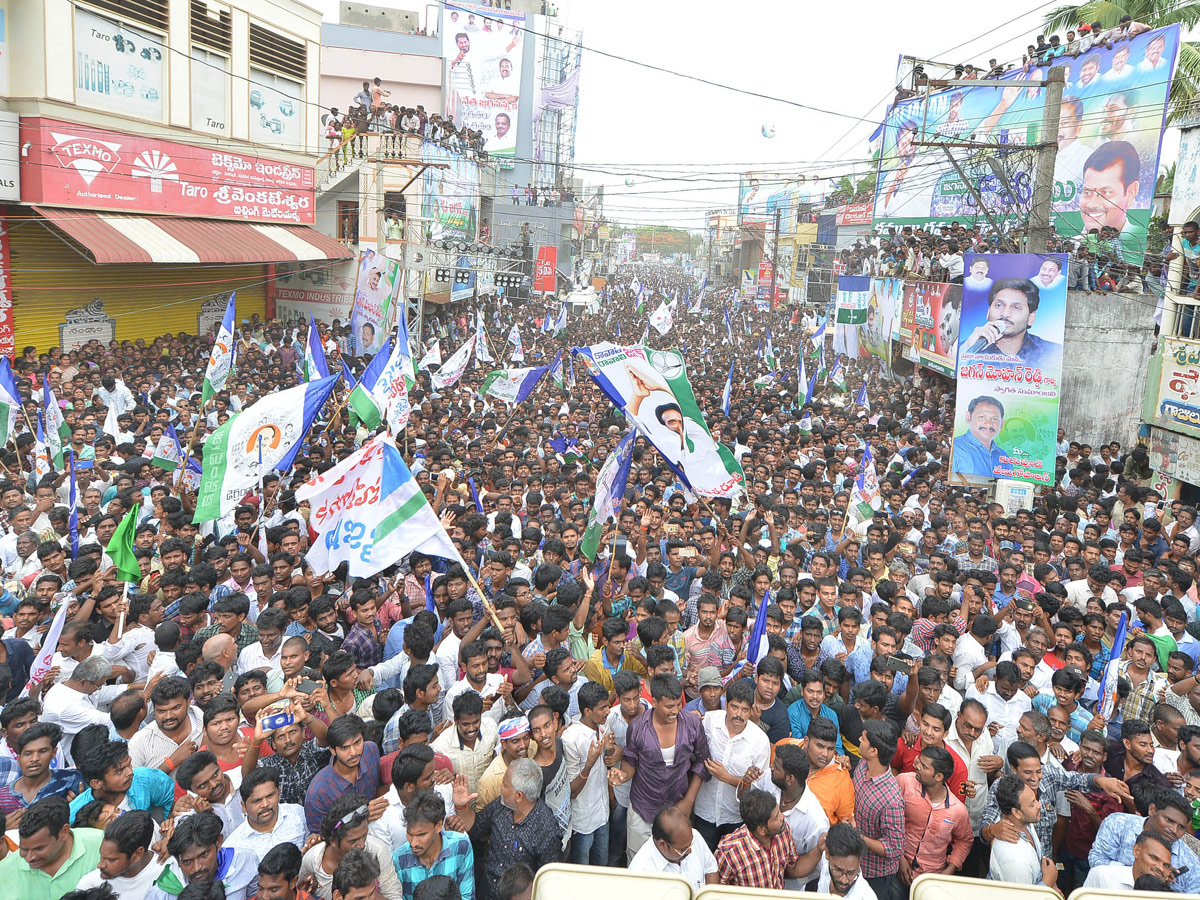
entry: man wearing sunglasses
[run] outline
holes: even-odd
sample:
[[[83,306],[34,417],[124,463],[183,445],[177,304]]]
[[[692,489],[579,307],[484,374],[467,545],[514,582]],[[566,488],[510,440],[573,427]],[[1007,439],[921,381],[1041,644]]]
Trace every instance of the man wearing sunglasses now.
[[[642,845],[629,864],[628,871],[635,872],[667,873],[683,876],[697,892],[706,885],[719,883],[717,862],[700,833],[692,828],[688,817],[675,806],[667,806],[660,810],[653,820],[651,831],[651,840]]]

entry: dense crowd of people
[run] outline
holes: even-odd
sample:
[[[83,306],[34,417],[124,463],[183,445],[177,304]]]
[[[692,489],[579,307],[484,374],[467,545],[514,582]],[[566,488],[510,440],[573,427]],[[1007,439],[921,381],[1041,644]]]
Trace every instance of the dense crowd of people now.
[[[268,392],[301,383],[302,335],[256,316],[239,324],[235,374],[206,407],[199,392],[213,339],[180,334],[64,352],[27,347],[12,366],[23,403],[14,440],[0,455],[0,563],[3,567],[0,740],[0,884],[23,900],[218,900],[510,900],[529,897],[538,868],[557,861],[677,875],[690,883],[820,891],[858,900],[900,900],[921,873],[946,873],[1068,890],[1080,886],[1200,892],[1200,696],[1196,509],[1153,493],[1145,450],[1115,440],[1095,448],[1060,435],[1057,477],[1030,508],[1012,511],[948,480],[954,384],[926,370],[845,359],[846,388],[820,384],[810,402],[797,381],[798,353],[833,352],[814,318],[707,291],[679,269],[629,265],[608,282],[599,313],[545,330],[542,312],[491,297],[430,320],[422,340],[457,347],[483,322],[492,356],[503,366],[510,329],[522,331],[526,365],[546,365],[558,351],[608,341],[680,349],[709,431],[741,464],[744,488],[736,498],[696,498],[639,435],[623,502],[591,561],[580,553],[600,466],[630,426],[577,365],[510,410],[478,394],[488,363],[438,392],[421,370],[401,444],[416,480],[468,565],[411,553],[368,580],[312,568],[304,556],[315,533],[296,490],[372,437],[332,401],[288,470],[269,474],[224,518],[195,525],[196,494],[152,460],[169,425],[203,462],[206,435]],[[74,465],[38,473],[36,425],[49,388],[61,410]],[[109,554],[115,531],[135,507],[138,584],[122,587]],[[63,604],[66,616],[48,678],[24,691],[37,650]],[[347,361],[344,322],[320,323],[331,370]],[[866,464],[881,484],[878,509],[850,502]],[[670,332],[647,329],[648,311],[677,300]],[[775,373],[753,351],[765,336],[774,339]],[[721,398],[732,365],[728,413]]]

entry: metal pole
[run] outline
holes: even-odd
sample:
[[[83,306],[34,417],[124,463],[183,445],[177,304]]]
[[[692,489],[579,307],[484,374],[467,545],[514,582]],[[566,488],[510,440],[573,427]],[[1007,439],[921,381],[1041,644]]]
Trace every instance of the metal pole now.
[[[1029,251],[1035,253],[1045,253],[1052,235],[1051,220],[1051,206],[1053,193],[1059,121],[1064,84],[1063,67],[1053,67],[1046,78],[1043,113],[1029,222]]]
[[[778,264],[778,246],[781,214],[781,210],[777,208],[774,217],[774,236],[771,262],[772,266],[770,288],[770,296],[768,299],[768,308],[773,310],[776,293],[776,283]]]

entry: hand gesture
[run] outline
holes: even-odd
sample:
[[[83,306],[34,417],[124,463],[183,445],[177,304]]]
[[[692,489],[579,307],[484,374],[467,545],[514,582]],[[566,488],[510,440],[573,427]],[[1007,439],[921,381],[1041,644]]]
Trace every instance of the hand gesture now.
[[[584,769],[586,771],[590,770],[601,756],[604,751],[604,746],[600,739],[597,738],[592,741],[589,747]]]
[[[368,802],[368,817],[369,821],[376,821],[383,816],[389,805],[389,800],[387,796],[376,797]]]
[[[1017,843],[1020,838],[1020,829],[1010,821],[1002,819],[991,825],[991,832],[993,841],[999,840],[1008,843]]]
[[[627,783],[631,777],[622,767],[618,766],[608,769],[608,778],[610,785],[615,787]]]
[[[459,774],[454,777],[452,796],[452,802],[456,808],[467,808],[479,795],[469,791],[468,781],[465,774]]]
[[[720,781],[728,783],[732,777],[724,765],[718,761],[710,758],[705,761],[706,768],[711,775]]]
[[[255,723],[253,732],[251,738],[252,742],[257,744],[262,742],[265,738],[265,732],[263,726],[263,721],[269,713],[268,708],[264,707],[257,711],[255,718]]]
[[[359,671],[356,682],[356,687],[360,690],[370,690],[374,684],[374,676],[368,667]]]
[[[758,781],[762,776],[762,770],[752,765],[747,771],[743,777],[744,782],[748,784],[752,784]]]

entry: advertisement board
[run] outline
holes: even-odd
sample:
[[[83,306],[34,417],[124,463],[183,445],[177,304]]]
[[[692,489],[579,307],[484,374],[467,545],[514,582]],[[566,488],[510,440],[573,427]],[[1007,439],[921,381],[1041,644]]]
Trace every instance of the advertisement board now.
[[[1150,465],[1158,476],[1175,479],[1194,485],[1200,484],[1200,440],[1153,426],[1150,431],[1150,440],[1148,449]]]
[[[918,281],[905,284],[900,330],[902,341],[909,350],[905,357],[953,378],[963,287],[938,282]]]
[[[314,264],[310,262],[277,263],[274,293],[276,305],[276,315],[286,323],[307,322],[312,316],[327,324],[346,319],[353,303],[357,263],[356,259],[339,262]]]
[[[847,204],[839,207],[836,216],[837,226],[849,226],[870,225],[872,221],[873,204],[869,202]]]
[[[360,251],[354,303],[350,317],[351,333],[349,341],[349,353],[355,356],[370,356],[378,352],[388,335],[392,308],[402,283],[402,269],[398,263],[371,249]]]
[[[557,247],[552,245],[538,246],[533,284],[533,290],[552,293],[556,288]]]
[[[966,275],[962,289],[961,320],[943,325],[943,331],[954,330],[958,348],[957,382],[952,472],[962,475],[1007,478],[1044,485],[1054,484],[1066,298],[1066,254],[968,254],[964,258]]]
[[[1156,417],[1171,428],[1200,437],[1200,341],[1167,336],[1163,341],[1162,364],[1158,395],[1155,404]]]
[[[421,151],[423,161],[447,164],[447,168],[427,168],[423,175],[422,213],[430,222],[430,240],[457,238],[469,241],[475,240],[477,219],[477,199],[479,195],[479,169],[476,163],[450,150],[425,140]]]
[[[292,148],[303,148],[303,87],[300,83],[263,71],[251,68],[249,76],[250,96],[249,138],[253,142]]]
[[[1180,42],[1179,26],[1173,25],[1093,49],[1077,57],[1060,57],[1054,62],[1065,69],[1052,202],[1055,228],[1063,235],[1118,241],[1127,262],[1142,262],[1154,191],[1168,95]],[[974,221],[981,214],[971,194],[938,146],[920,146],[921,141],[964,141],[1024,147],[1038,144],[1045,91],[1038,87],[977,87],[948,89],[893,105],[885,123],[874,205],[875,227],[908,225],[930,227],[958,220]],[[1011,188],[1026,209],[1032,192],[1034,153],[1017,156],[1006,187],[994,173],[980,177],[977,187],[987,206],[995,213],[1006,205],[1002,196]],[[1000,79],[1044,80],[1050,68],[1037,66],[1027,73],[1017,67]],[[960,163],[967,160],[969,151],[957,150]]]
[[[269,159],[42,118],[21,117],[20,141],[31,145],[21,164],[21,198],[24,203],[112,210],[148,214],[156,213],[312,225],[315,212],[313,168]]]
[[[527,33],[524,13],[490,7],[446,2],[442,14],[442,47],[445,64],[445,114],[454,116],[455,124],[483,132],[486,150],[493,156],[515,157],[519,120],[520,81]]]
[[[75,103],[81,106],[100,109],[157,122],[163,121],[165,108],[164,57],[168,51],[162,37],[122,24],[79,7],[74,7],[75,49]]]

